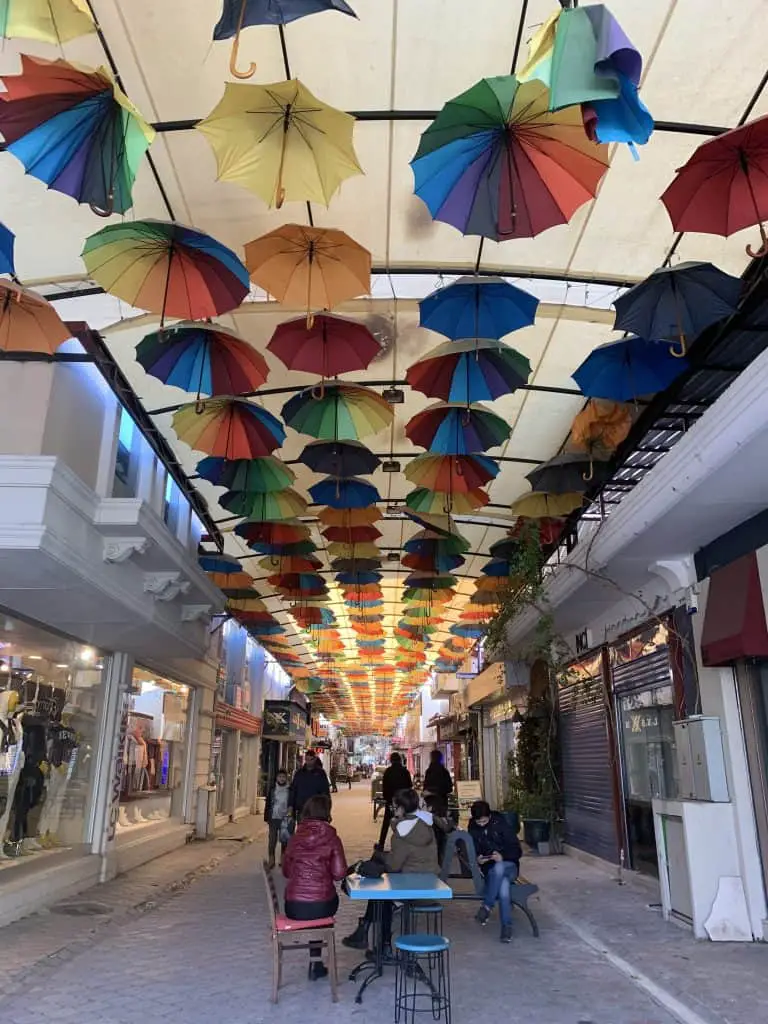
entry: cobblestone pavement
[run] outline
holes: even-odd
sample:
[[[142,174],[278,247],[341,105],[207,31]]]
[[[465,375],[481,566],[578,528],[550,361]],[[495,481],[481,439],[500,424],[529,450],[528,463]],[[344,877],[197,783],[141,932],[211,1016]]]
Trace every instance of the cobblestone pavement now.
[[[753,1024],[768,1019],[768,1002],[759,995],[768,965],[766,947],[723,947],[695,943],[687,932],[661,921],[644,886],[633,884],[620,888],[609,876],[564,858],[524,860],[524,874],[542,885],[542,899],[534,906],[542,936],[534,940],[523,918],[517,921],[513,945],[501,946],[495,920],[482,930],[472,921],[476,904],[458,901],[444,910],[443,932],[451,938],[453,1021],[462,1024],[486,1017],[530,1024]],[[262,852],[260,841],[237,845],[237,852],[209,870],[186,869],[190,881],[173,894],[165,883],[155,907],[121,912],[73,954],[35,965],[28,959],[22,987],[2,998],[2,1024],[134,1024],[143,1018],[152,1024],[250,1024],[303,1022],[308,1017],[332,1013],[334,1024],[392,1022],[393,989],[391,971],[371,986],[361,1007],[354,1003],[354,987],[345,977],[361,955],[340,946],[341,1002],[333,1007],[327,981],[309,982],[303,952],[288,957],[279,1007],[268,1003],[271,965],[268,913],[259,868]],[[344,838],[349,858],[368,853],[377,830],[371,819],[367,786],[361,784],[335,798],[334,823]],[[50,916],[42,915],[0,931],[3,952],[16,947],[14,932],[23,942],[42,941]],[[338,926],[339,939],[355,925],[358,910],[342,897]],[[157,862],[152,871],[170,873],[183,851]],[[84,897],[101,901],[108,886]],[[137,878],[130,876],[116,885],[138,886]]]

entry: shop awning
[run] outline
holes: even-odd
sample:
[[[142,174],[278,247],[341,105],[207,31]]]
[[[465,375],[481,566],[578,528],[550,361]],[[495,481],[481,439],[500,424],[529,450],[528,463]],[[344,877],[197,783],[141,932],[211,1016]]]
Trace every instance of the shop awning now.
[[[768,657],[768,633],[757,559],[753,552],[715,571],[711,575],[702,638],[702,661],[705,666],[714,667],[726,665],[743,658]]]

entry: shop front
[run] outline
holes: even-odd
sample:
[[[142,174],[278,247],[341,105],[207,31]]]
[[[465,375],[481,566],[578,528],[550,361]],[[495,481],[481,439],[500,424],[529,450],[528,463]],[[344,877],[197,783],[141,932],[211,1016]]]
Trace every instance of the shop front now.
[[[279,769],[285,770],[291,778],[300,763],[300,755],[306,744],[309,721],[307,706],[292,699],[287,700],[268,700],[264,702],[262,743],[261,750],[261,779],[262,793],[266,793]],[[296,692],[292,690],[289,696],[293,698]]]
[[[217,701],[215,708],[215,725],[213,751],[217,796],[216,806],[217,816],[225,820],[237,820],[253,812],[257,797],[256,788],[256,768],[259,762],[259,739],[262,729],[262,719],[241,708]]]

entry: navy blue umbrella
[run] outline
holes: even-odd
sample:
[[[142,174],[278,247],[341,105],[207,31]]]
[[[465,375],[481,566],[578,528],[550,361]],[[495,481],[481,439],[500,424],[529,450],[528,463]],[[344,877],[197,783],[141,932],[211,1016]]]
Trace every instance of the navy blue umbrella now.
[[[364,508],[382,500],[377,489],[366,481],[353,477],[328,477],[308,489],[313,501],[336,509],[345,509]]]
[[[0,223],[0,274],[8,274],[15,278],[15,267],[14,254],[15,236],[5,225]]]
[[[679,343],[671,352],[679,358],[686,354],[687,344],[714,323],[730,315],[735,311],[742,288],[742,281],[707,262],[684,262],[672,267],[662,267],[656,270],[644,281],[630,289],[614,303],[616,311],[615,328],[633,332],[643,338],[658,340],[673,340]]]
[[[634,336],[630,336],[624,339],[599,346],[587,358],[572,375],[584,396],[622,402],[655,394],[666,389],[688,366],[687,359],[674,357],[668,344],[660,341],[650,341]]]
[[[380,458],[358,441],[321,441],[308,443],[298,459],[313,471],[341,477],[349,477],[373,473],[380,464]]]

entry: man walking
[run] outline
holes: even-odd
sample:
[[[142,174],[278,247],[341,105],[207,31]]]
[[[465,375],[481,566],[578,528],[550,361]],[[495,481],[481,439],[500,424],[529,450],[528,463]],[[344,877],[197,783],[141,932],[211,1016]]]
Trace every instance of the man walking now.
[[[305,752],[303,765],[294,775],[290,789],[289,805],[297,821],[301,821],[301,813],[306,802],[311,796],[324,795],[331,799],[329,780],[315,751],[310,749]]]
[[[501,941],[508,944],[512,939],[512,927],[510,887],[519,874],[519,865],[522,849],[518,839],[505,817],[498,812],[492,811],[486,801],[475,801],[470,808],[471,819],[468,830],[474,842],[478,864],[485,878],[483,904],[476,915],[476,920],[482,925],[486,924],[496,902],[498,902],[501,925]]]
[[[275,866],[275,856],[277,843],[280,836],[284,821],[286,829],[289,809],[290,788],[288,784],[287,772],[283,769],[277,771],[275,781],[268,791],[265,802],[265,811],[264,816],[269,828],[268,843],[268,861],[270,870]],[[285,843],[281,842],[281,860],[285,850]]]
[[[395,751],[390,754],[390,764],[383,774],[382,783],[382,796],[385,803],[384,815],[378,844],[383,848],[385,845],[393,815],[392,808],[395,795],[401,790],[412,789],[412,781],[410,773],[403,763],[401,755]]]

